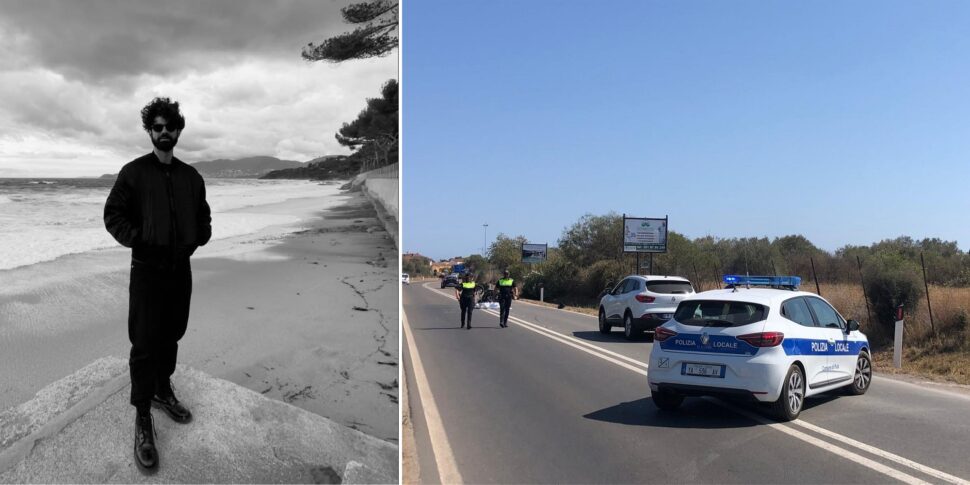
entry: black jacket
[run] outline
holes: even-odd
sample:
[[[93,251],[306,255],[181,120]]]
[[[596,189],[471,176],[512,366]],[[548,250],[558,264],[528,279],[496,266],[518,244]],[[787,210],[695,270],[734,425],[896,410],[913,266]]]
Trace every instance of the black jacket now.
[[[186,261],[198,246],[206,245],[211,236],[211,218],[203,179],[195,169],[174,157],[170,165],[162,164],[153,152],[127,163],[122,169],[106,201],[104,212],[104,220],[107,231],[121,244],[132,249],[133,260],[156,266],[169,266]]]

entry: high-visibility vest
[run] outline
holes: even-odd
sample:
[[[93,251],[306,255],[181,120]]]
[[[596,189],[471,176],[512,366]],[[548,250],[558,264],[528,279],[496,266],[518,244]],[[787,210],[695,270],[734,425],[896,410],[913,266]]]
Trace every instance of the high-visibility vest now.
[[[473,282],[465,282],[461,284],[461,285],[463,289],[471,289],[475,288],[476,284]]]
[[[510,278],[502,278],[504,279],[499,279],[498,284],[498,286],[505,287],[509,287],[513,286],[513,282],[514,280]]]

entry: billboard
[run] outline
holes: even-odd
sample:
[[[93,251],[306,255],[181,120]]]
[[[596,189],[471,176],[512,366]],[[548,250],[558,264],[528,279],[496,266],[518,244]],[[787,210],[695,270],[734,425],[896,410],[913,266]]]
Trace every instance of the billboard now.
[[[667,228],[668,222],[667,218],[633,218],[624,216],[623,252],[665,253],[667,249]]]
[[[541,244],[523,243],[521,251],[522,255],[522,262],[527,263],[540,263],[546,261],[547,249],[547,244]]]

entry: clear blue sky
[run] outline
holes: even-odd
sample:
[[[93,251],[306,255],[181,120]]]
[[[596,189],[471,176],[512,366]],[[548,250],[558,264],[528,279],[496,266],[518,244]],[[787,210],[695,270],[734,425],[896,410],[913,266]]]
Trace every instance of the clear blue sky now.
[[[624,213],[644,217],[670,217],[670,229],[691,237],[773,237],[799,233],[826,250],[906,235],[954,240],[966,251],[970,240],[970,2],[608,1],[492,1],[484,2],[412,0],[403,4],[403,250],[440,258],[481,252],[484,222],[490,242],[499,232],[555,246],[564,229],[586,214]]]

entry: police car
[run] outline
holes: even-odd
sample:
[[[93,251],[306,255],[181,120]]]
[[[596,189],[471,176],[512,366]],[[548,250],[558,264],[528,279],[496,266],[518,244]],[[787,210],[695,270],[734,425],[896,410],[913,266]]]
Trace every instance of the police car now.
[[[657,328],[649,362],[648,380],[654,404],[664,410],[675,410],[686,396],[710,395],[749,398],[769,404],[782,422],[796,419],[802,409],[806,397],[844,387],[849,394],[862,395],[868,390],[872,377],[870,345],[855,320],[845,320],[827,301],[815,294],[796,290],[801,280],[796,276],[744,276],[728,275],[723,278],[728,289],[705,291],[680,301],[672,320]]]

